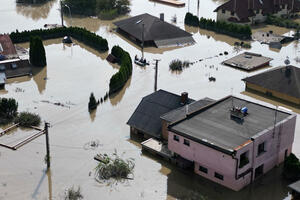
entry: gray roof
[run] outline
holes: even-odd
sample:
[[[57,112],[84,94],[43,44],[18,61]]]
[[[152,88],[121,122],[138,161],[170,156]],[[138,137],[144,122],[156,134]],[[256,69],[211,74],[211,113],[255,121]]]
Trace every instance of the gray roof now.
[[[287,186],[289,187],[289,188],[297,192],[298,193],[300,193],[300,180],[298,180],[298,181],[293,183]]]
[[[254,84],[267,89],[276,91],[293,97],[300,98],[300,68],[293,66],[289,65],[287,71],[287,67],[279,67],[275,69],[271,70],[243,79],[243,81]]]
[[[174,123],[185,118],[186,116],[186,114],[190,114],[198,110],[203,107],[215,102],[216,101],[212,99],[206,97],[206,98],[198,100],[177,109],[171,111],[161,116],[161,119],[168,121],[170,123]]]
[[[248,141],[262,131],[273,126],[274,124],[274,118],[276,110],[265,106],[234,97],[229,96],[207,106],[189,115],[184,119],[168,127],[170,130],[178,134],[208,146],[212,147],[225,153],[232,154],[236,148]],[[243,120],[232,119],[230,115],[230,109],[232,106],[232,102],[235,107],[248,107],[248,115],[245,116]],[[291,115],[290,113],[286,113],[281,111],[277,111],[277,118],[276,122],[282,121]]]
[[[170,45],[170,42],[174,43],[179,42],[170,40],[178,38],[182,42],[190,43],[195,42],[192,37],[192,34],[189,33],[173,25],[161,20],[158,18],[146,13],[126,19],[118,21],[114,23],[117,27],[142,42],[142,24],[144,24],[144,41],[153,41],[161,46],[166,46]],[[185,42],[186,37],[191,38]]]
[[[222,64],[224,64],[233,67],[242,69],[248,71],[256,69],[259,67],[262,67],[269,64],[270,61],[274,59],[271,58],[262,56],[263,55],[249,52],[243,52],[245,53],[240,54],[222,62]]]
[[[159,90],[149,95],[144,97],[128,121],[127,124],[154,137],[159,138],[161,137],[161,126],[162,122],[161,121],[160,116],[172,110],[184,106],[180,103],[181,99],[181,96],[162,90]],[[189,99],[188,104],[195,100]]]

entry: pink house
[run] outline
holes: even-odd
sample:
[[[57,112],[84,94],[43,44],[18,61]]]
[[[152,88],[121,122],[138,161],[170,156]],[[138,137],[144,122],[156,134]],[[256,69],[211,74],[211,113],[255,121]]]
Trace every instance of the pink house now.
[[[284,158],[290,154],[294,138],[296,115],[291,113],[281,111],[231,96],[229,96],[207,106],[203,107],[196,111],[189,112],[188,104],[186,108],[186,117],[179,121],[170,125],[168,129],[168,147],[175,157],[181,157],[194,163],[194,172],[204,177],[231,189],[237,191],[241,189],[277,165],[284,161]]]

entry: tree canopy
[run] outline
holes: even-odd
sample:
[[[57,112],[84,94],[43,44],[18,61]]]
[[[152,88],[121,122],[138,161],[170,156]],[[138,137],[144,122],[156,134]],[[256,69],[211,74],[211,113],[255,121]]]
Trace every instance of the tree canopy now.
[[[40,37],[34,36],[36,37],[31,37],[30,42],[30,52],[29,50],[30,63],[35,66],[39,66],[42,67],[46,66],[46,56],[44,47],[42,41]]]

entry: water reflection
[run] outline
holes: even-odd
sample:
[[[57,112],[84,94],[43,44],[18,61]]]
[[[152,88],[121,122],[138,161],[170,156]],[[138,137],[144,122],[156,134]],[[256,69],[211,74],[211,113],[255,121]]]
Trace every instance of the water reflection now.
[[[52,200],[52,180],[51,169],[49,168],[47,172],[48,182],[48,188],[49,196],[49,200]]]
[[[56,2],[58,0],[52,0],[42,4],[33,5],[31,4],[16,4],[16,10],[17,14],[20,14],[28,18],[30,18],[36,21],[40,19],[46,19],[48,16],[53,6]]]
[[[130,86],[132,78],[133,77],[130,77],[123,88],[118,92],[109,96],[110,103],[114,106],[118,104],[122,99],[125,93],[126,89]]]
[[[33,70],[33,79],[36,84],[38,88],[39,93],[41,94],[45,91],[46,87],[47,79],[48,79],[47,74],[47,66],[41,68],[37,67],[34,67]]]
[[[89,112],[89,117],[90,115],[91,122],[95,122],[94,121],[96,117],[97,108]],[[100,104],[99,106],[101,106]]]

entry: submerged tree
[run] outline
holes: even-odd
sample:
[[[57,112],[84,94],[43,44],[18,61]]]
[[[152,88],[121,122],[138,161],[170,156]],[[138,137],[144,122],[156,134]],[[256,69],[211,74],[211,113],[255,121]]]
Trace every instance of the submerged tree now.
[[[285,159],[284,163],[283,176],[287,179],[294,181],[300,179],[300,162],[298,158],[292,153]]]
[[[73,187],[69,189],[66,192],[65,196],[65,200],[78,200],[83,199],[83,195],[81,194],[81,190],[79,186],[77,189],[77,190]]]
[[[7,119],[13,119],[17,114],[18,104],[16,100],[12,98],[6,99],[8,98],[1,98],[0,101],[0,116]]]
[[[93,93],[91,93],[89,100],[88,106],[89,110],[93,110],[96,109],[99,103],[100,102],[97,102],[95,97]]]
[[[44,47],[42,41],[40,37],[35,36],[30,38],[30,48],[29,52],[30,62],[32,65],[42,67],[46,66],[46,56]]]
[[[15,123],[19,123],[19,125],[24,127],[39,126],[41,121],[41,119],[39,115],[32,113],[26,112],[22,112],[16,117],[15,122]]]

